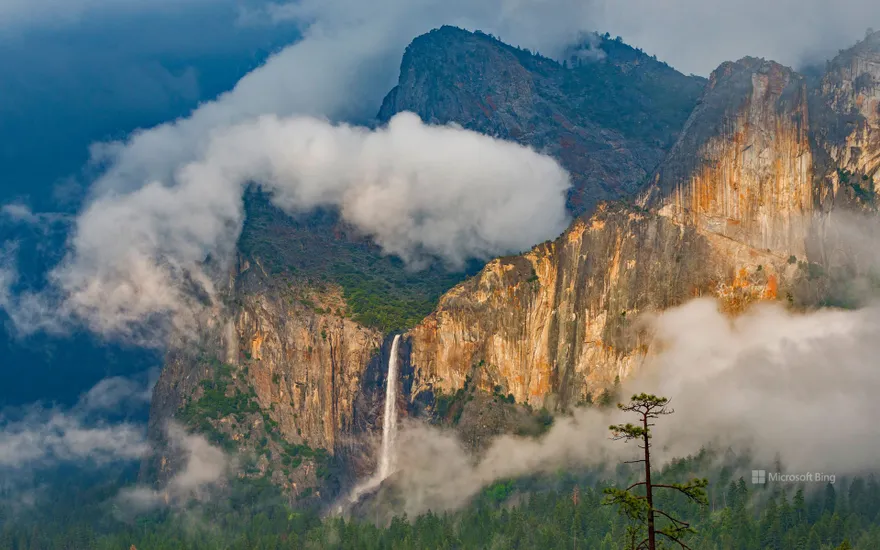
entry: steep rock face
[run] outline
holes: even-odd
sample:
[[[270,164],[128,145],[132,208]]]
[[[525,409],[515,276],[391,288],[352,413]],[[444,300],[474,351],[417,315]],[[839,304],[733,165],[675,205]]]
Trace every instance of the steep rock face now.
[[[433,308],[432,300],[465,276],[436,267],[428,273],[412,273],[398,259],[382,255],[376,246],[340,222],[337,214],[322,209],[292,218],[271,205],[270,198],[256,190],[245,196],[247,219],[239,244],[239,260],[226,282],[220,283],[224,303],[204,313],[198,334],[174,334],[152,399],[149,433],[159,452],[142,464],[143,480],[165,482],[183,465],[181,455],[166,442],[165,427],[170,419],[181,422],[242,458],[239,473],[248,477],[267,477],[293,495],[326,493],[327,486],[346,481],[345,476],[370,473],[375,465],[368,435],[381,430],[390,336],[385,333],[421,319]],[[403,395],[409,393],[414,375],[406,365],[401,370],[401,411],[406,411]],[[409,348],[402,346],[401,357]]]
[[[864,202],[873,202],[880,168],[880,32],[875,32],[852,48],[842,52],[830,63],[827,71],[814,95],[813,108],[821,122],[816,131],[816,142],[828,160],[824,166],[830,185],[831,194],[835,196],[848,185],[854,189],[850,194]]]
[[[814,200],[806,86],[802,78],[778,64],[748,58],[736,63],[725,63],[715,72],[702,100],[676,144],[636,206],[601,209],[593,218],[578,220],[558,241],[539,246],[524,256],[495,260],[479,275],[445,294],[436,312],[412,331],[412,363],[420,380],[415,391],[454,392],[468,378],[479,379],[487,389],[499,384],[519,400],[535,405],[566,406],[599,393],[637,367],[650,345],[650,337],[632,322],[639,314],[679,305],[693,296],[718,296],[725,310],[736,313],[752,301],[791,297],[790,287],[799,276],[799,264],[789,257],[803,257]]]
[[[596,201],[632,196],[670,148],[702,90],[704,80],[682,75],[670,67],[618,41],[597,37],[590,61],[577,54],[563,66],[554,61],[507,45],[483,33],[473,33],[447,26],[415,39],[405,52],[398,85],[387,95],[377,118],[383,122],[402,111],[413,111],[428,123],[456,123],[476,131],[525,144],[555,156],[573,175],[573,188],[569,197],[569,209],[576,214],[591,210]]]
[[[309,487],[321,488],[320,478],[330,461],[346,461],[360,443],[347,435],[372,429],[378,407],[374,394],[384,379],[378,379],[382,335],[351,320],[339,287],[332,285],[309,285],[269,276],[258,261],[241,260],[235,275],[228,308],[212,312],[203,328],[200,342],[185,341],[173,346],[154,391],[149,431],[160,452],[142,466],[142,478],[164,482],[180,468],[181,458],[165,443],[164,426],[173,419],[209,435],[214,442],[250,460],[240,475],[254,477],[269,476],[276,484],[296,494]],[[353,464],[354,471],[370,465]]]
[[[784,66],[758,59],[747,58],[735,63],[725,63],[714,72],[701,102],[689,119],[681,138],[659,169],[642,202],[681,224],[697,227],[701,232],[718,234],[757,249],[770,251],[781,256],[804,256],[804,242],[813,209],[813,164],[810,144],[807,90],[805,80]]]
[[[874,205],[874,177],[878,169],[878,71],[879,33],[834,59],[820,85],[812,90],[802,77],[777,64],[750,58],[720,66],[688,119],[677,114],[684,102],[666,111],[654,103],[660,96],[680,93],[686,103],[692,81],[615,41],[604,41],[605,64],[587,63],[573,69],[503,44],[486,35],[445,28],[414,40],[404,59],[399,86],[386,98],[379,117],[384,120],[402,110],[413,110],[430,122],[456,122],[478,131],[524,143],[556,155],[574,175],[576,185],[569,207],[580,213],[598,199],[640,195],[636,204],[600,206],[594,215],[577,219],[564,235],[525,254],[491,261],[479,274],[445,293],[435,311],[408,333],[402,346],[402,391],[414,413],[437,397],[476,387],[499,399],[552,409],[594,398],[638,367],[652,341],[636,318],[702,295],[717,296],[725,310],[736,313],[753,301],[783,299],[798,306],[804,287],[814,304],[825,291],[814,262],[825,263],[823,249],[806,244],[814,230],[827,240],[826,214],[838,206]],[[197,348],[170,353],[153,401],[150,433],[158,433],[162,423],[200,400],[215,368],[209,356],[231,365],[237,392],[251,392],[256,412],[210,419],[211,429],[220,429],[240,445],[249,433],[267,434],[272,457],[294,445],[323,448],[352,462],[365,454],[353,436],[378,429],[389,337],[351,320],[352,313],[366,319],[403,290],[415,288],[409,301],[422,307],[447,278],[425,290],[411,281],[437,275],[407,274],[345,234],[334,220],[301,222],[292,233],[286,216],[264,215],[241,237],[249,256],[273,260],[241,264],[227,311],[215,311]],[[283,485],[315,484],[316,462],[306,474],[271,474]],[[414,316],[404,300],[382,328],[397,329]],[[288,277],[291,282],[331,272],[344,286],[286,283]],[[603,101],[611,96],[645,103],[632,111]],[[473,440],[488,421],[474,416]],[[172,472],[170,457],[162,456],[161,471]],[[353,468],[364,473],[371,465],[368,457]],[[362,300],[359,311],[342,293]],[[607,87],[622,86],[623,93],[604,94]],[[645,189],[635,184],[652,170]],[[662,154],[675,141],[669,154],[654,172]],[[659,111],[654,124],[645,121]]]
[[[285,439],[334,452],[339,442],[340,434],[351,431],[353,423],[353,404],[361,388],[361,377],[382,343],[381,335],[335,313],[344,311],[345,304],[338,290],[328,289],[317,292],[307,289],[290,289],[289,294],[266,289],[240,291],[241,302],[233,321],[237,343],[242,350],[238,362],[248,365],[247,375],[262,409],[271,410],[270,415],[278,424]],[[242,286],[250,284],[245,271]]]
[[[428,390],[448,394],[463,386],[467,378],[475,377],[487,392],[500,385],[502,394],[512,393],[516,400],[538,406],[570,405],[595,396],[637,366],[650,341],[633,321],[641,313],[677,305],[696,295],[721,295],[732,309],[754,299],[775,298],[780,280],[771,258],[747,247],[729,243],[716,243],[691,227],[679,226],[663,216],[621,208],[600,209],[590,220],[579,220],[555,242],[542,244],[525,255],[494,260],[480,274],[446,293],[436,311],[408,334],[412,343],[411,361],[419,378],[412,395]]]
[[[821,85],[821,98],[836,118],[837,124],[832,124],[829,132],[823,132],[823,144],[840,168],[856,173],[872,176],[880,169],[880,32],[874,32],[854,47],[841,53],[831,63]]]

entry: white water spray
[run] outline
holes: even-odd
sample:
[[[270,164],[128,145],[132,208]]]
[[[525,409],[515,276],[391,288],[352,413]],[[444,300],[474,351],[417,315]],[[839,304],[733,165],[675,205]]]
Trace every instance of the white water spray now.
[[[347,504],[355,503],[361,496],[374,490],[387,478],[394,472],[395,464],[395,445],[398,425],[397,412],[398,358],[400,335],[395,335],[391,348],[387,372],[386,391],[384,407],[382,442],[377,470],[372,476],[354,488],[348,499]],[[344,509],[344,504],[336,510],[340,514]]]

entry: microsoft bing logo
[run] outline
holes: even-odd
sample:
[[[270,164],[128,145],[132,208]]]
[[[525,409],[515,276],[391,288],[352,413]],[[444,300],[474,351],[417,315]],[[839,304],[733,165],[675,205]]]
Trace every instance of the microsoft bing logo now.
[[[752,470],[752,484],[758,484],[762,485],[766,484],[766,470]]]

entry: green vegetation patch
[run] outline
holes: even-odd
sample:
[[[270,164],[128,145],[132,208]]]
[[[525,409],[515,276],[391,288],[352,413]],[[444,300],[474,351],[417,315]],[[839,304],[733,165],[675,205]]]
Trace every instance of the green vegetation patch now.
[[[475,261],[458,270],[435,264],[418,271],[411,270],[397,257],[384,255],[379,247],[345,227],[334,212],[320,211],[297,217],[289,216],[272,205],[268,195],[260,192],[249,192],[245,198],[247,218],[238,246],[245,256],[258,259],[269,275],[314,284],[334,283],[342,287],[345,300],[354,320],[366,326],[386,332],[411,328],[432,311],[441,295],[453,286],[481,269],[484,263]]]

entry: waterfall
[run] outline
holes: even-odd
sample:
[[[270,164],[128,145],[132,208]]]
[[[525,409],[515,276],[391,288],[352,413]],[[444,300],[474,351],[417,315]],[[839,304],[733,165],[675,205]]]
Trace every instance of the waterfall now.
[[[393,473],[394,463],[394,448],[397,430],[397,396],[398,374],[398,352],[400,335],[395,335],[392,345],[388,365],[384,411],[381,454],[376,475],[380,482]]]
[[[398,422],[397,415],[398,360],[400,335],[395,335],[391,348],[387,373],[383,423],[382,442],[377,469],[372,476],[355,487],[347,499],[349,504],[355,503],[361,496],[374,490],[388,477],[394,472],[395,462],[395,446]],[[337,513],[342,513],[347,508],[344,504],[337,507]]]

